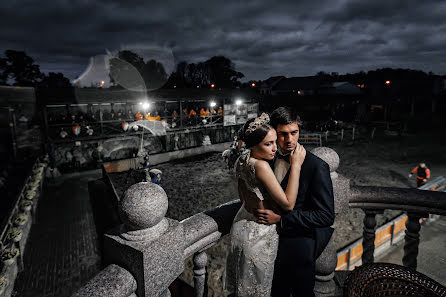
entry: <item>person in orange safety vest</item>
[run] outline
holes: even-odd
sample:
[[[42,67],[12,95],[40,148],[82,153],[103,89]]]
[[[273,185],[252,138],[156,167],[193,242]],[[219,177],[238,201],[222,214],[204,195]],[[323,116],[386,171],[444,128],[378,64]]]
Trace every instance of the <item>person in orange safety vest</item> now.
[[[409,179],[415,172],[417,175],[417,187],[421,187],[422,185],[426,184],[428,178],[429,179],[431,177],[431,173],[429,168],[427,167],[425,163],[421,162],[419,165],[412,169],[411,173],[409,175]]]
[[[196,117],[197,115],[197,114],[192,108],[189,113],[189,118]]]
[[[206,117],[206,112],[203,107],[202,109],[201,107],[200,112],[200,117]]]

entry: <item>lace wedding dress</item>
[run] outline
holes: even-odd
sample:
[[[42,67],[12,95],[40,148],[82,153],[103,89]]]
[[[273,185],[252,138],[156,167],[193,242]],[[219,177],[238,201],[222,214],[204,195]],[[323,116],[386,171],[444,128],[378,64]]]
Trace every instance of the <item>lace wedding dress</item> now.
[[[234,219],[230,233],[230,243],[223,283],[225,288],[229,291],[240,297],[245,297],[249,296],[256,297],[269,297],[271,292],[271,288],[274,270],[274,266],[278,245],[278,234],[276,229],[276,225],[265,225],[256,223],[256,218],[244,208],[245,204],[244,202]],[[257,198],[264,204],[274,204],[269,195],[261,184],[256,178],[254,165],[257,160],[249,156],[249,150],[240,157],[236,172],[239,182],[244,182],[246,186],[247,191],[254,193]]]

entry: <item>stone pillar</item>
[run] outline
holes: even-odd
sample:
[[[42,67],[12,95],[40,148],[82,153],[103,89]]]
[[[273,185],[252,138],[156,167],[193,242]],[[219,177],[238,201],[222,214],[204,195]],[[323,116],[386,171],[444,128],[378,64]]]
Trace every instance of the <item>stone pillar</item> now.
[[[374,240],[375,242],[376,221],[376,217],[377,211],[364,210],[365,216],[363,222],[363,241],[362,245],[363,247],[362,260],[362,264],[370,263],[374,263],[374,253],[375,247]]]
[[[333,149],[325,147],[319,147],[312,150],[311,152],[326,162],[330,168],[330,174],[333,185],[335,209],[335,214],[344,213],[348,211],[348,203],[350,195],[350,180],[337,173],[336,170],[339,166],[339,156]],[[335,274],[335,270],[337,263],[337,254],[333,242],[333,236],[327,246],[317,260],[315,269],[316,275],[315,286],[314,291],[316,296],[334,296],[335,294],[336,285],[333,279]]]
[[[419,232],[421,228],[420,221],[421,215],[409,213],[408,215],[408,219],[406,222],[405,238],[404,251],[404,255],[402,261],[404,266],[411,268],[416,269],[417,265],[417,261],[419,241],[419,236],[420,238]]]
[[[141,182],[131,186],[124,194],[119,204],[119,214],[123,224],[105,235],[104,244],[104,257],[106,262],[116,264],[128,270],[134,277],[137,283],[136,296],[141,297],[149,296],[158,297],[166,297],[171,296],[168,287],[181,273],[184,269],[184,236],[183,227],[178,221],[165,218],[168,206],[167,195],[161,187],[153,183],[147,182]]]
[[[208,292],[207,279],[206,264],[207,266],[207,255],[203,250],[202,252],[198,252],[194,254],[193,259],[194,269],[193,267],[194,277],[194,289],[195,297],[207,297]]]
[[[179,145],[178,147],[179,139],[179,138],[178,134],[175,134],[173,138],[174,140],[174,150],[179,150]]]

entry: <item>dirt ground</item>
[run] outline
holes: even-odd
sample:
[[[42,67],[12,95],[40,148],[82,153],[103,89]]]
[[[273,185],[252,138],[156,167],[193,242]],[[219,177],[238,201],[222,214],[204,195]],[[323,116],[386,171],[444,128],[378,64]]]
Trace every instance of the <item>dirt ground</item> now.
[[[398,187],[407,188],[416,186],[416,177],[408,178],[409,171],[421,161],[425,161],[432,172],[432,178],[441,175],[446,176],[446,138],[442,137],[443,131],[433,131],[417,135],[389,136],[382,131],[376,133],[374,139],[370,139],[369,134],[360,130],[353,141],[346,136],[342,142],[334,136],[329,137],[329,142],[323,145],[333,148],[338,154],[340,158],[340,165],[337,172],[351,180],[351,185]],[[163,187],[169,197],[169,207],[167,216],[178,220],[182,220],[194,214],[238,198],[235,180],[223,161],[220,154],[209,154],[192,158],[180,160],[155,166],[163,171]],[[335,225],[334,242],[338,250],[351,243],[362,236],[364,215],[361,209],[351,209],[346,213],[337,215]],[[226,249],[228,241],[227,236],[208,250],[209,296],[223,296],[221,285],[221,278],[224,268]],[[381,225],[400,214],[399,211],[386,210],[383,215],[377,215],[377,224]],[[187,281],[193,283],[192,261],[188,259],[183,276]],[[314,147],[306,146],[310,150]]]

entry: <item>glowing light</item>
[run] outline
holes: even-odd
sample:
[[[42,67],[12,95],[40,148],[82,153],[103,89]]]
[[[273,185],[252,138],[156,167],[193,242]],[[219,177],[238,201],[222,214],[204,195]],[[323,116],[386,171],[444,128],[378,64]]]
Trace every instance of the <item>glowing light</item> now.
[[[391,83],[390,80],[386,80],[385,84],[388,85],[392,84]]]
[[[211,107],[215,107],[216,106],[216,102],[213,102],[213,100],[210,104]]]
[[[299,90],[298,89],[298,94],[301,95],[303,93]]]
[[[250,85],[253,87],[257,86],[256,85],[254,82]]]
[[[237,104],[235,105],[241,105],[242,104],[242,100],[238,99],[238,101],[237,99],[235,103]]]
[[[211,84],[211,88],[215,88],[215,84]]]
[[[143,109],[145,110],[149,109],[150,105],[150,103],[146,102],[141,105],[143,105]]]

